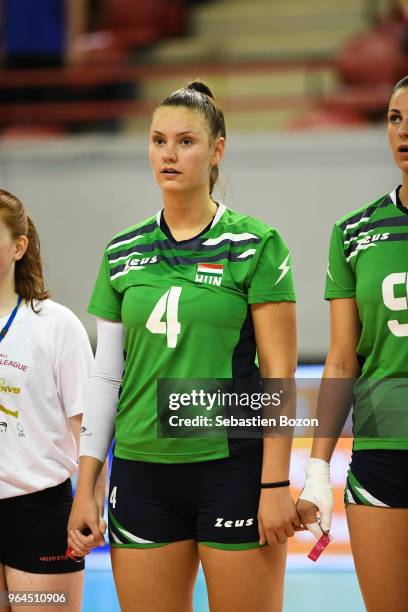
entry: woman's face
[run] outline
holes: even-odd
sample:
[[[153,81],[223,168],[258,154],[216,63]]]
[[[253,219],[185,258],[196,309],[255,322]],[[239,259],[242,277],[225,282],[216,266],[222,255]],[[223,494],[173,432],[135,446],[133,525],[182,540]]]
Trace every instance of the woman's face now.
[[[10,229],[9,229],[0,216],[0,280],[7,278],[14,269],[15,262],[23,257],[27,247],[28,241],[26,237],[22,236],[17,239],[13,239]]]
[[[408,88],[404,87],[396,91],[392,96],[389,105],[387,120],[387,125],[388,137],[392,153],[396,164],[403,172],[408,174]]]
[[[182,106],[174,107],[165,107],[158,108],[153,117],[150,134],[149,157],[155,177],[160,188],[168,193],[194,192],[204,188],[208,191],[211,166],[220,162],[224,151],[224,138],[218,138],[215,142],[211,139],[205,119],[200,113],[192,111]]]

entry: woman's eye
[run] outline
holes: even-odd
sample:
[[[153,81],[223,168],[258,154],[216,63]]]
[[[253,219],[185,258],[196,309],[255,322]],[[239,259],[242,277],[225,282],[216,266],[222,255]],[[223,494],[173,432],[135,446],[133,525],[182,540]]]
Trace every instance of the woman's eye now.
[[[153,140],[154,144],[160,145],[163,144],[164,140],[160,137],[154,137]]]
[[[398,123],[400,121],[401,117],[398,115],[390,115],[389,118],[389,122],[392,123]]]
[[[182,143],[184,145],[191,145],[192,143],[192,139],[190,138],[183,138]]]

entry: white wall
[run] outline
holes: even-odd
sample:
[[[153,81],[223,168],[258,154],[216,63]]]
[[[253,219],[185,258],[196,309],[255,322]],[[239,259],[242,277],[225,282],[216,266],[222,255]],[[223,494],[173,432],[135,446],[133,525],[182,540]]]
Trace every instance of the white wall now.
[[[399,182],[399,174],[393,165],[386,142],[385,130],[358,130],[341,133],[234,135],[230,140],[223,171],[227,205],[244,213],[251,214],[278,228],[287,242],[293,254],[298,300],[300,355],[305,358],[318,358],[324,355],[327,346],[328,308],[322,297],[324,283],[328,242],[332,225],[339,217],[392,189]],[[146,155],[147,139],[102,137],[49,142],[11,144],[7,142],[0,143],[0,185],[19,196],[28,208],[40,232],[48,279],[54,298],[72,308],[83,320],[90,334],[94,336],[94,320],[85,311],[105,243],[113,234],[155,212],[161,207],[160,193],[154,185]]]

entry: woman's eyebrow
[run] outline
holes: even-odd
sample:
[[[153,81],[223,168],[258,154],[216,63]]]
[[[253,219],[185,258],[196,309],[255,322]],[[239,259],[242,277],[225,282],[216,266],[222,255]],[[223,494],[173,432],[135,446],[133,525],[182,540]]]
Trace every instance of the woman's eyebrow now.
[[[198,133],[196,131],[191,129],[192,130],[187,130],[177,133],[176,136],[180,136],[188,134],[194,134]],[[159,135],[164,136],[164,134],[158,130],[152,130],[152,133],[158,134]]]

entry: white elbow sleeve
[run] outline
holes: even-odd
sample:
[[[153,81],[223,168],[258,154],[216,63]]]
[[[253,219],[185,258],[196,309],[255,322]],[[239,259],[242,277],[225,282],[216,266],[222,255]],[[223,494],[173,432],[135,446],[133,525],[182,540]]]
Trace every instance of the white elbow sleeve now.
[[[122,323],[109,321],[102,319],[97,319],[97,347],[94,366],[91,373],[88,389],[88,398],[83,417],[80,444],[80,456],[91,456],[104,463],[114,435],[114,426],[120,387],[124,365],[123,350],[124,329]]]

